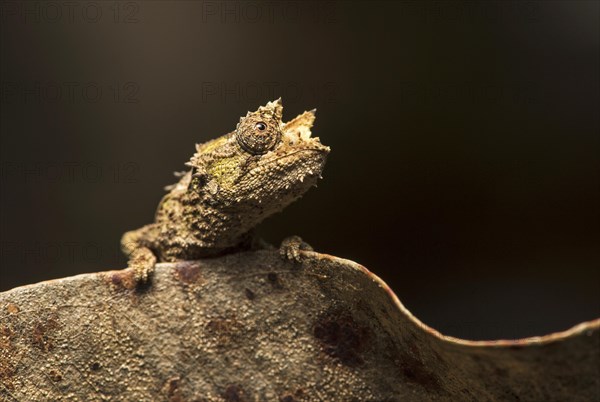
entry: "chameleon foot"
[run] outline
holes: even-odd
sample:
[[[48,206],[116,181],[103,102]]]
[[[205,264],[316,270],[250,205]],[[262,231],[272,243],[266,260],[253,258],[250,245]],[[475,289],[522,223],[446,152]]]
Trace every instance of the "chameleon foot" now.
[[[156,257],[150,249],[146,248],[140,248],[135,250],[134,250],[130,256],[128,264],[129,268],[134,271],[134,275],[136,282],[141,283],[147,282],[150,276],[154,272],[154,267],[157,261]]]
[[[280,254],[284,260],[290,260],[300,262],[301,256],[300,251],[312,251],[313,249],[309,244],[305,242],[298,236],[291,236],[284,239],[281,244],[280,249]]]

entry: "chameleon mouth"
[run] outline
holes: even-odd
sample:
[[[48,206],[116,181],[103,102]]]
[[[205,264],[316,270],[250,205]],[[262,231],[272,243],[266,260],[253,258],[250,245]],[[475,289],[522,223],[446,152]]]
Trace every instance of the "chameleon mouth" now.
[[[324,157],[330,152],[330,147],[319,144],[317,146],[313,146],[301,148],[283,155],[274,157],[263,161],[255,168],[252,170],[259,170],[263,167],[278,163],[283,164],[288,159],[303,153],[307,153],[318,154],[317,158],[323,158],[323,159],[317,162],[322,165],[324,162]],[[314,157],[309,157],[309,161],[317,161]]]
[[[248,175],[262,175],[266,171],[281,171],[277,167],[278,164],[282,169],[285,169],[289,159],[304,159],[297,167],[304,170],[304,173],[292,175],[297,178],[302,182],[306,176],[320,176],[324,166],[330,148],[319,143],[305,147],[300,148],[288,153],[278,156],[274,156],[266,160],[262,160],[257,166],[247,172]]]

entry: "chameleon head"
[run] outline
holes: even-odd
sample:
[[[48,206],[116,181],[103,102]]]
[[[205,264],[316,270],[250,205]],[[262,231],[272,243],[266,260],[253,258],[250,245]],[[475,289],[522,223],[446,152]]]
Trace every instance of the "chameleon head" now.
[[[330,148],[321,144],[319,138],[311,136],[311,128],[315,119],[315,110],[307,111],[285,123],[282,120],[283,107],[280,98],[246,114],[241,118],[234,132],[200,146],[197,153],[190,162],[204,176],[202,180],[215,206],[222,206],[226,208],[239,208],[250,207],[258,214],[255,218],[265,217],[282,209],[299,197],[315,184],[320,177]]]

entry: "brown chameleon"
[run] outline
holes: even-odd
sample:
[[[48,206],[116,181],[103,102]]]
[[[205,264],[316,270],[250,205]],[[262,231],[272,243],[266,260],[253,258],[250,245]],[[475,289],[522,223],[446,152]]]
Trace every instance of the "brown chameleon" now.
[[[168,192],[159,203],[154,222],[139,229],[125,233],[122,238],[121,245],[129,260],[128,266],[134,270],[136,281],[145,282],[152,273],[156,263],[195,259],[219,255],[235,251],[260,247],[263,243],[254,236],[253,229],[264,219],[281,210],[300,197],[315,184],[320,176],[330,149],[320,143],[319,139],[310,135],[315,116],[315,110],[305,112],[283,124],[281,98],[241,117],[234,131],[203,144],[196,145],[196,152],[187,164],[191,170],[179,174],[179,182],[167,188]],[[299,249],[311,249],[297,236],[291,236],[283,241],[279,250],[284,258],[299,260]]]

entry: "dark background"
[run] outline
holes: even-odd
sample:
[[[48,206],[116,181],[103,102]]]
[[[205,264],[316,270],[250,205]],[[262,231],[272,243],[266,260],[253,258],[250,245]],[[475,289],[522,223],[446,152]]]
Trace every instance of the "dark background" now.
[[[36,1],[1,3],[1,289],[86,272],[124,267],[126,262],[118,249],[121,233],[150,222],[165,185],[175,182],[171,172],[182,169],[198,143],[233,130],[240,115],[282,95],[286,120],[313,106],[319,110],[314,133],[333,149],[318,189],[262,225],[259,233],[276,245],[287,235],[300,234],[319,251],[355,260],[383,278],[417,317],[446,334],[473,339],[508,338],[537,335],[560,330],[600,316],[600,256],[599,3],[591,1],[332,3],[303,2],[85,1],[78,4]]]

